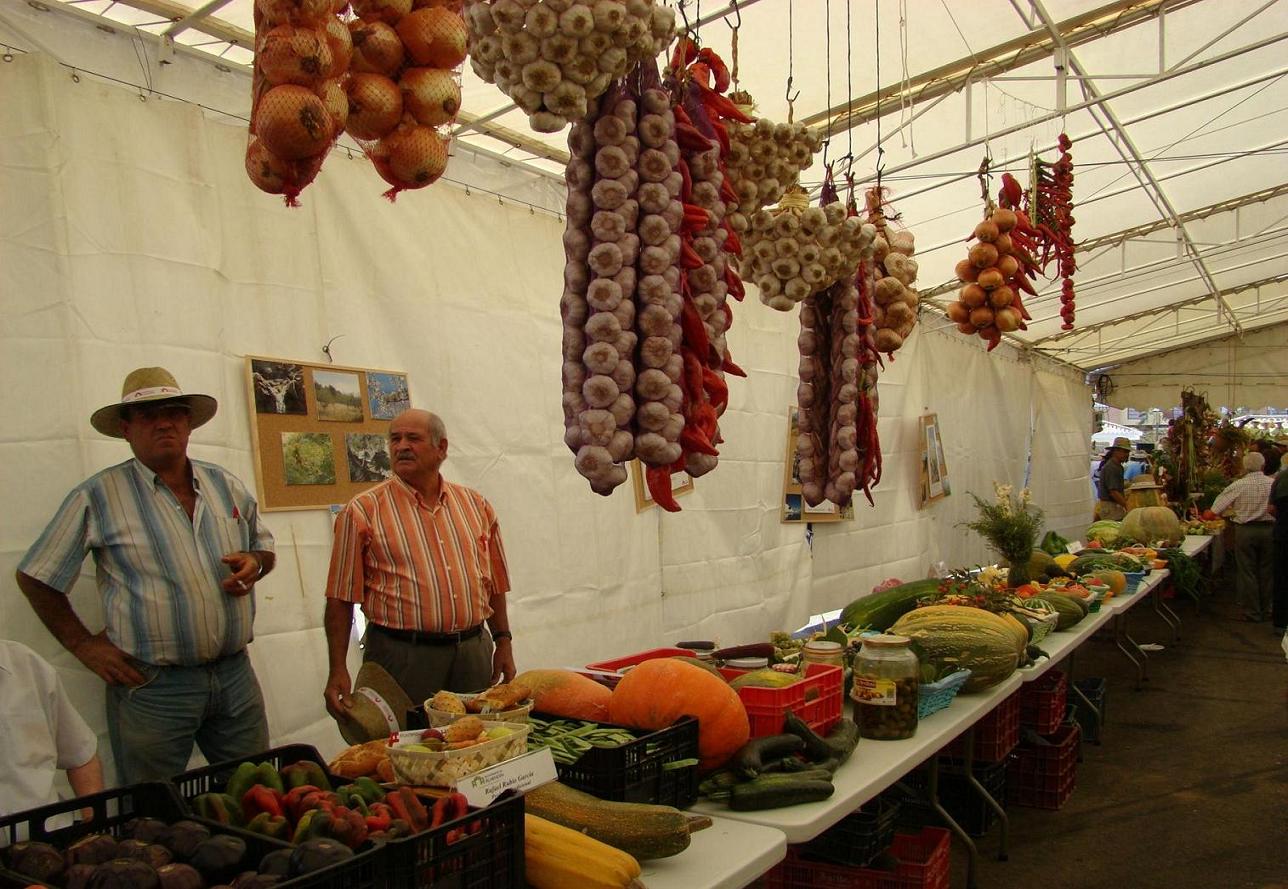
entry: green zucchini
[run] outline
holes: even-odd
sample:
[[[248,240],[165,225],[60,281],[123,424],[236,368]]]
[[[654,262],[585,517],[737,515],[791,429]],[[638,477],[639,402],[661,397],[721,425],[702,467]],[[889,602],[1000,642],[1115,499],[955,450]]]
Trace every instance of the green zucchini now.
[[[840,616],[840,623],[853,629],[865,627],[881,631],[887,630],[902,616],[914,608],[918,598],[938,593],[940,579],[931,578],[906,583],[880,593],[871,594],[855,600],[843,609]]]
[[[832,751],[833,756],[839,760],[838,765],[848,760],[854,751],[859,741],[860,737],[858,726],[854,721],[847,718],[841,718],[824,740]]]
[[[805,749],[805,742],[795,733],[752,738],[734,754],[730,762],[731,767],[748,778],[754,778],[763,771],[773,762],[801,752]]]
[[[805,722],[789,709],[785,715],[784,724],[785,731],[801,739],[805,756],[812,762],[825,760],[833,756],[834,752],[825,739],[812,730]]]

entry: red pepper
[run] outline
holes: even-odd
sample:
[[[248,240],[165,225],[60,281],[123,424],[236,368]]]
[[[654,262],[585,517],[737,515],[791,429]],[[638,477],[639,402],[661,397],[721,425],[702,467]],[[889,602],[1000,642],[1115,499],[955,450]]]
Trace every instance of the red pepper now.
[[[729,294],[739,301],[743,299],[745,295],[745,288],[741,279],[733,269],[732,263],[726,263],[726,267],[724,275],[725,281],[729,291]]]
[[[1003,173],[1001,178],[1002,184],[999,198],[1003,203],[1012,208],[1018,207],[1022,200],[1023,190],[1017,180],[1010,173]]]
[[[668,512],[679,512],[680,508],[673,495],[671,483],[671,472],[669,467],[647,467],[645,471],[646,480],[649,491],[655,503]]]
[[[391,791],[386,797],[386,802],[390,805],[397,817],[408,822],[414,833],[419,833],[429,828],[430,820],[429,812],[414,791],[405,785],[399,787],[396,793]]]
[[[703,367],[703,384],[710,397],[713,406],[719,412],[728,402],[728,387],[724,380],[711,367]]]
[[[742,243],[738,234],[726,222],[724,226],[727,233],[724,248],[726,252],[736,256],[741,256],[743,251]]]
[[[430,829],[435,829],[441,826],[447,819],[448,808],[450,800],[450,796],[444,796],[438,798],[433,805],[432,810],[432,814],[429,826]]]
[[[710,341],[704,324],[691,298],[686,296],[683,301],[680,321],[685,343],[692,349],[694,354],[704,356],[710,353]]]
[[[721,157],[727,157],[730,151],[730,140],[726,126],[720,120],[716,119],[711,122],[712,129],[716,135],[716,139],[719,144],[720,148]]]
[[[731,119],[743,123],[752,123],[753,119],[743,112],[727,97],[720,95],[701,83],[695,85],[698,90],[703,105],[714,112],[721,119]]]
[[[722,370],[728,374],[743,378],[747,377],[746,372],[736,364],[727,353],[722,362]]]
[[[701,48],[696,56],[710,71],[714,76],[714,89],[720,93],[724,93],[730,85],[730,76],[728,68],[720,57],[710,48]]]
[[[264,785],[255,784],[242,797],[241,804],[244,818],[248,822],[261,813],[267,813],[271,816],[282,816],[282,794]]]
[[[707,210],[697,205],[685,203],[683,205],[682,230],[693,233],[703,230],[709,226],[711,217]]]
[[[692,177],[687,163],[682,157],[675,166],[682,176],[681,200],[689,203],[692,199]]]
[[[739,201],[737,194],[733,187],[729,175],[723,176],[719,192],[721,199],[728,204],[733,205],[737,205]]]
[[[685,452],[705,454],[711,456],[718,456],[719,452],[699,430],[690,426],[685,426],[680,433],[680,442]]]
[[[681,37],[676,46],[671,58],[671,67],[677,71],[681,70],[696,60],[699,56],[699,49],[696,43],[688,37]]]
[[[681,245],[680,265],[682,269],[689,270],[700,268],[705,264],[701,257],[693,248],[688,238],[682,238]]]
[[[675,139],[682,151],[694,153],[706,151],[712,147],[712,142],[695,127],[689,123],[682,122],[677,117],[675,132]]]

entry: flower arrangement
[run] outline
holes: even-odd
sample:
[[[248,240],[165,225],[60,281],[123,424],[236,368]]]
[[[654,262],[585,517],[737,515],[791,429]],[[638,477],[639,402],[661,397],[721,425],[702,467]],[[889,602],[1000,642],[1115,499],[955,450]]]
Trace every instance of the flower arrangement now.
[[[1026,487],[1016,496],[1013,486],[994,482],[995,498],[991,503],[972,493],[978,512],[977,518],[961,525],[983,536],[992,549],[1009,563],[1008,586],[1013,588],[1029,581],[1027,566],[1043,525],[1043,512],[1031,503],[1031,492]]]

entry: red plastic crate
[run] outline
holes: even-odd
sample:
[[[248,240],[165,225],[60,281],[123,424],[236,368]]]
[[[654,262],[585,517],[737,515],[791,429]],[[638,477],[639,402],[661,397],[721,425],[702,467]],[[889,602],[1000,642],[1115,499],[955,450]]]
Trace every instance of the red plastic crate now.
[[[1066,673],[1058,670],[1051,670],[1035,681],[1021,686],[1020,711],[1020,724],[1027,728],[1033,728],[1040,734],[1046,735],[1056,732],[1064,718],[1067,701],[1068,682]]]
[[[1010,801],[1015,805],[1057,810],[1067,801],[1076,783],[1077,759],[1081,736],[1079,727],[1075,724],[1062,724],[1055,733],[1047,737],[1048,745],[1020,744],[1009,760],[1007,782]]]
[[[896,834],[890,850],[899,862],[893,871],[832,864],[807,858],[798,846],[789,846],[786,859],[768,872],[762,880],[763,889],[949,889],[950,833],[947,829],[927,827],[918,834]]]
[[[786,715],[789,709],[805,722],[816,732],[825,735],[841,718],[843,706],[843,670],[839,667],[812,663],[807,665],[805,678],[785,688],[745,687],[738,689],[739,696],[748,714],[752,738],[782,734]],[[747,671],[722,668],[720,673],[731,680]]]
[[[975,724],[973,760],[980,762],[999,762],[1004,760],[1019,742],[1020,706],[1021,691],[1016,691]],[[959,738],[946,748],[943,753],[953,758],[964,757],[964,742]]]
[[[661,647],[613,659],[587,664],[585,670],[600,674],[605,674],[590,677],[610,687],[615,687],[616,683],[611,677],[615,675],[619,678],[627,669],[651,659],[671,657],[696,657],[695,652],[689,649]]]

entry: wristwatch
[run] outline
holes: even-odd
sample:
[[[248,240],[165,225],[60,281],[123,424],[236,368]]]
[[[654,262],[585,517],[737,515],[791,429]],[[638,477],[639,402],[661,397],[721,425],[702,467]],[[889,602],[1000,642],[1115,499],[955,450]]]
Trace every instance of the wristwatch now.
[[[502,630],[500,631],[496,631],[491,634],[494,642],[503,639],[513,640],[513,636],[511,632],[507,630]]]

